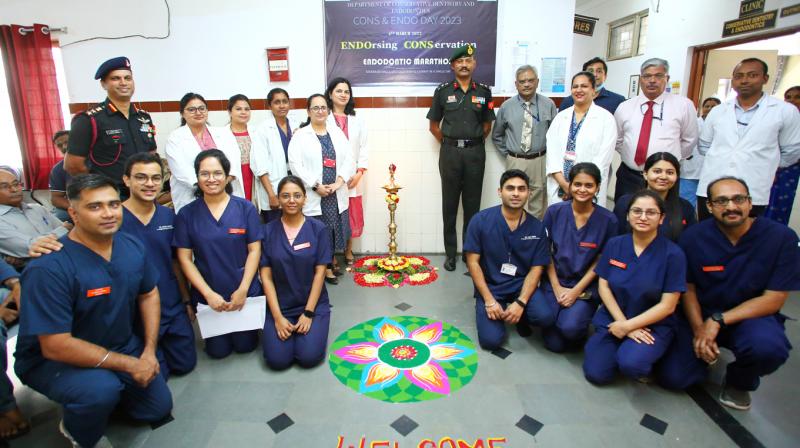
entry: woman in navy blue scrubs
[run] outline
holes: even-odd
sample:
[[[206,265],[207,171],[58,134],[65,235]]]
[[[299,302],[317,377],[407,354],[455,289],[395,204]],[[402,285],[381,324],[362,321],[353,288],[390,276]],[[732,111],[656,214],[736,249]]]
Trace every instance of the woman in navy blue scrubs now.
[[[595,270],[600,279],[598,288],[603,306],[599,308],[593,320],[595,331],[585,346],[584,373],[588,381],[598,384],[611,383],[618,370],[626,376],[641,380],[649,376],[655,363],[663,356],[674,336],[674,311],[681,293],[686,290],[686,258],[679,247],[659,232],[659,226],[664,219],[665,204],[657,192],[642,190],[632,195],[627,213],[628,222],[633,233],[617,236],[608,241]]]
[[[548,281],[542,282],[542,290],[553,317],[544,321],[551,321],[555,324],[542,330],[545,347],[554,352],[562,352],[571,347],[580,347],[588,332],[588,327],[600,300],[597,290],[597,276],[594,271],[599,255],[603,250],[607,241],[617,233],[617,219],[612,212],[594,203],[602,181],[600,169],[594,164],[585,162],[574,165],[569,173],[569,195],[573,199],[551,205],[546,211],[543,222],[550,236],[552,261],[547,270]]]
[[[205,304],[218,312],[232,312],[241,310],[247,298],[264,294],[256,275],[260,259],[262,230],[257,209],[245,199],[231,195],[230,162],[221,150],[211,149],[198,154],[193,163],[198,182],[195,194],[198,198],[181,209],[176,218],[173,244],[177,249],[177,256],[186,277],[192,285],[192,298],[195,303]],[[224,358],[233,352],[244,353],[254,350],[258,344],[257,330],[226,334],[205,339],[205,351],[213,358]]]
[[[278,187],[278,198],[282,215],[280,219],[269,222],[265,227],[263,242],[261,277],[268,303],[268,308],[263,331],[263,353],[268,367],[278,370],[286,369],[296,360],[301,367],[312,367],[324,359],[330,319],[330,309],[327,291],[324,283],[326,267],[331,261],[333,254],[329,236],[330,232],[322,221],[314,219],[306,219],[302,212],[306,197],[306,190],[301,178],[289,175],[280,181]]]
[[[656,192],[664,202],[665,206],[663,221],[659,229],[660,233],[673,241],[677,241],[682,231],[687,227],[697,222],[695,209],[690,202],[680,197],[680,185],[678,181],[680,176],[680,163],[674,155],[666,152],[659,152],[651,155],[646,159],[643,172],[647,185],[648,190]],[[626,216],[633,194],[621,196],[615,204],[614,213],[617,217],[619,225],[619,234],[630,233],[631,229]]]

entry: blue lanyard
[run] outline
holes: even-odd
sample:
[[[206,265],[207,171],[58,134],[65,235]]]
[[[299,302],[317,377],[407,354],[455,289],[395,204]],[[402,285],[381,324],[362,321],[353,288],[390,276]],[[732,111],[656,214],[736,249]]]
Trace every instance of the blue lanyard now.
[[[540,116],[538,102],[537,100],[536,104],[536,115],[533,114],[530,109],[527,103],[523,101],[521,97],[520,96],[520,101],[522,101],[522,107],[523,111],[528,113],[536,122],[540,122]]]
[[[582,125],[586,118],[586,115],[588,115],[588,109],[587,111],[579,122],[576,125],[575,116],[575,112],[573,109],[572,119],[570,128],[569,133],[568,140],[574,144],[578,133],[581,129]]]

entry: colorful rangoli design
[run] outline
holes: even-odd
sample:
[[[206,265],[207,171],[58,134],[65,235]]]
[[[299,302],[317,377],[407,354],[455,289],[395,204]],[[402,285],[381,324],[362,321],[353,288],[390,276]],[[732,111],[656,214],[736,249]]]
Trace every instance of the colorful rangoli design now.
[[[412,255],[399,257],[395,265],[389,265],[390,261],[385,256],[367,256],[356,261],[352,269],[355,283],[363,287],[376,287],[387,286],[395,288],[405,285],[419,286],[431,283],[438,278],[437,269],[430,265],[430,260],[421,256]]]
[[[334,342],[329,354],[329,365],[334,375],[346,386],[362,394],[382,401],[398,403],[424,401],[447,396],[465,386],[475,375],[478,365],[478,357],[472,340],[457,328],[445,322],[416,316],[397,316],[377,318],[359,324],[342,333]]]

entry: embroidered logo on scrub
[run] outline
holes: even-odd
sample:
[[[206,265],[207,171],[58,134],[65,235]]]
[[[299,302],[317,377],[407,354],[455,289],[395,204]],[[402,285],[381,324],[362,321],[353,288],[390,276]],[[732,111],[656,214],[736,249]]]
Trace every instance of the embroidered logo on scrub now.
[[[110,294],[111,290],[111,286],[106,286],[104,287],[87,290],[87,292],[86,296],[90,298]]]
[[[172,230],[173,230],[173,225],[162,225],[157,228],[157,231]]]
[[[609,262],[612,265],[624,270],[625,269],[627,268],[627,264],[622,262],[615,259],[610,259]]]
[[[527,235],[529,236],[525,236],[520,239],[521,241],[532,240],[536,240],[540,239],[538,236],[534,235]]]
[[[723,266],[717,265],[719,266],[703,266],[702,269],[703,272],[723,272],[724,270],[724,266]]]
[[[596,243],[588,242],[580,242],[579,244],[579,248],[580,247],[595,249],[598,247]]]
[[[246,234],[246,229],[240,228],[229,228],[228,233],[231,234],[235,234],[242,235]]]

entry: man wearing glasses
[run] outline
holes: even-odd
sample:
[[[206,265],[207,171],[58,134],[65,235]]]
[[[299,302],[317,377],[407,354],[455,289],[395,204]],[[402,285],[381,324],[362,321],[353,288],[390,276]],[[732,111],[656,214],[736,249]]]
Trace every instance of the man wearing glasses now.
[[[625,101],[625,97],[619,94],[606,89],[604,86],[608,70],[606,62],[599,57],[595,57],[584,63],[581,70],[592,73],[595,77],[596,83],[594,103],[610,112],[613,115],[620,104]],[[559,107],[559,111],[562,111],[574,104],[574,99],[569,95],[564,97]]]
[[[4,258],[6,262],[21,271],[27,262],[29,246],[38,238],[47,235],[53,235],[58,238],[66,234],[69,230],[59,219],[42,206],[38,204],[23,203],[22,185],[18,173],[12,168],[5,166],[0,166],[0,253]]]
[[[770,192],[777,168],[790,166],[800,160],[800,114],[794,106],[764,93],[763,88],[769,79],[767,63],[755,58],[747,58],[738,63],[732,72],[732,87],[738,95],[717,107],[708,114],[698,146],[699,153],[706,156],[702,168],[698,185],[698,215],[701,220],[711,217],[705,208],[700,206],[706,200],[703,194],[708,183],[719,176],[736,176],[745,180],[752,190],[752,212],[754,216],[761,216],[769,202]]]
[[[523,65],[517,69],[515,83],[518,95],[504,102],[498,111],[494,128],[492,132],[492,139],[497,149],[506,157],[506,169],[519,169],[526,173],[530,180],[528,200],[526,206],[527,210],[538,219],[542,221],[546,207],[546,177],[545,170],[546,134],[553,119],[558,112],[552,100],[535,92],[538,85],[538,74],[535,68],[529,65]]]
[[[614,114],[617,123],[618,133],[616,149],[620,154],[621,162],[616,174],[615,201],[625,194],[633,193],[646,187],[643,171],[643,165],[649,155],[658,152],[669,152],[679,160],[689,157],[697,142],[698,135],[697,114],[693,103],[685,97],[665,92],[669,81],[669,64],[665,59],[651,58],[642,63],[640,71],[640,83],[641,93],[637,96],[627,100],[619,106]]]
[[[463,219],[462,236],[465,236],[470,219],[479,211],[485,163],[485,148],[484,141],[491,129],[491,123],[495,118],[491,91],[488,86],[476,82],[471,78],[476,66],[475,49],[470,43],[455,50],[450,59],[451,67],[455,75],[455,79],[439,85],[435,91],[427,117],[430,121],[429,130],[440,143],[439,170],[441,178],[442,194],[443,233],[446,256],[444,268],[449,271],[455,270],[457,246],[456,219],[460,199],[463,204]]]
[[[714,217],[689,228],[682,234],[679,243],[688,258],[687,289],[682,298],[683,313],[676,313],[680,316],[675,333],[675,339],[662,360],[658,378],[665,387],[683,389],[704,380],[708,372],[707,367],[718,360],[721,346],[730,349],[736,360],[727,365],[723,388],[719,399],[721,403],[734,409],[747,410],[751,403],[750,393],[758,388],[761,377],[775,372],[788,358],[791,346],[785,335],[784,322],[786,317],[779,313],[790,292],[800,290],[800,246],[796,233],[786,226],[768,219],[749,217],[752,206],[749,188],[743,179],[723,177],[708,184],[706,208]]]
[[[135,88],[130,61],[124,57],[118,57],[109,60],[100,65],[95,75],[101,86],[107,93],[107,99],[95,107],[75,115],[72,121],[68,147],[64,163],[67,173],[73,176],[83,173],[95,173],[105,175],[113,180],[120,186],[123,199],[128,195],[122,181],[122,177],[126,159],[137,152],[156,151],[155,127],[149,114],[132,103],[132,98]]]

